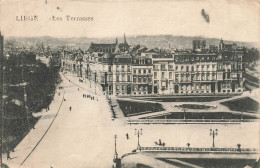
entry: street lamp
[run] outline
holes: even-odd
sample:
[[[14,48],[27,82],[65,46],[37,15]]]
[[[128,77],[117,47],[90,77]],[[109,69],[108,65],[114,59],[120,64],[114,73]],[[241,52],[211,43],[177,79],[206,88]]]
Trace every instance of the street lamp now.
[[[137,135],[138,139],[137,151],[138,150],[142,151],[141,150],[141,148],[139,140],[140,135],[142,135],[142,127],[140,130],[138,129],[139,130],[135,129],[135,135]]]
[[[117,135],[114,136],[115,142],[115,149],[114,158],[114,162],[116,162],[118,158],[118,156],[116,146],[116,141]]]
[[[215,148],[215,144],[214,143],[215,136],[219,135],[218,134],[218,129],[212,130],[211,128],[210,130],[210,134],[209,135],[213,137],[213,142],[212,147]]]
[[[186,120],[186,116],[185,115],[186,110],[183,106],[184,118],[184,120]]]

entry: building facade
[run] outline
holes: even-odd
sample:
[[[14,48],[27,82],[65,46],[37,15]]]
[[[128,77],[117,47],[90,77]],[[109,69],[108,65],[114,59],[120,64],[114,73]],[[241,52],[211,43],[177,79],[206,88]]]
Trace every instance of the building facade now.
[[[129,46],[124,37],[124,42],[119,44],[116,39],[116,44],[96,44],[92,43],[88,52],[82,53],[70,53],[64,56],[63,64],[64,68],[76,71],[78,75],[90,80],[97,82],[101,86],[104,93],[111,95],[138,95],[161,94],[207,94],[238,93],[243,92],[244,86],[244,77],[243,79],[244,68],[243,57],[245,52],[244,48],[239,47],[234,44],[225,44],[221,39],[219,47],[212,45],[207,49],[205,41],[198,41],[193,42],[193,50],[185,50],[172,52],[172,50],[148,49],[145,47],[140,47],[134,52],[129,51]]]

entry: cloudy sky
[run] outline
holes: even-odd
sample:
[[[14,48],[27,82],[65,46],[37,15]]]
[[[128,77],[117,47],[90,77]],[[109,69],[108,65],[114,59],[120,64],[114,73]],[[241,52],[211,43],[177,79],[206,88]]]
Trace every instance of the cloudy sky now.
[[[178,0],[171,0],[155,1],[148,0],[144,1],[140,0],[131,1],[124,0],[103,2],[94,0],[86,2],[81,1],[57,0],[37,0],[23,1],[19,2],[15,0],[9,1],[1,1],[0,20],[1,32],[6,36],[41,36],[45,35],[59,37],[107,37],[122,36],[123,32],[129,35],[153,35],[164,34],[190,36],[199,36],[223,38],[226,40],[232,40],[256,42],[260,42],[260,6],[259,2],[253,0],[249,1],[245,1],[239,0],[235,1],[227,0],[229,1],[220,0],[216,1],[210,0],[195,0],[197,1],[186,0],[182,1]],[[95,19],[91,22],[77,21],[66,21],[66,15],[77,17],[92,17]],[[16,16],[38,16],[38,21],[17,21]],[[210,23],[206,22],[201,13],[202,9],[209,15]],[[51,21],[52,16],[58,17],[62,17],[63,21]]]

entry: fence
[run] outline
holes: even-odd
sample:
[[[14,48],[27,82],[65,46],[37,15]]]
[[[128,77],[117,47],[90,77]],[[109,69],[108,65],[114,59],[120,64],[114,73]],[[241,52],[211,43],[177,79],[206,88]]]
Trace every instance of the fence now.
[[[255,119],[136,119],[132,120],[130,119],[126,121],[128,122],[126,123],[131,124],[181,124],[198,123],[217,123],[221,124],[226,123],[235,124],[239,124],[243,122],[255,122],[259,120]]]
[[[179,147],[141,147],[141,151],[145,152],[146,151],[158,151],[179,152],[221,152],[232,153],[236,152],[247,153],[257,153],[259,152],[258,149],[254,148],[197,148]]]

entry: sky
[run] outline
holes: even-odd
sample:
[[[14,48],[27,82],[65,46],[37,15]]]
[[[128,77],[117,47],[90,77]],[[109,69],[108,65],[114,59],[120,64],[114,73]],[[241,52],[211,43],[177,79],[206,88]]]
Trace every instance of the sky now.
[[[250,0],[248,1],[239,0],[235,1],[229,0],[220,0],[216,1],[210,0],[195,0],[197,1],[186,0],[182,1],[178,0],[165,0],[159,1],[153,0],[126,0],[108,1],[104,2],[100,1],[91,1],[47,0],[26,0],[22,1],[12,0],[3,0],[0,4],[0,28],[2,33],[6,36],[43,36],[66,37],[98,37],[96,38],[122,36],[125,32],[127,36],[144,35],[157,35],[162,34],[188,36],[198,36],[222,38],[226,40],[253,42],[260,42],[260,5],[259,1]],[[66,15],[77,17],[93,17],[94,21],[66,21]],[[17,21],[16,16],[34,16],[38,16],[38,21]],[[209,15],[210,23],[206,22],[201,13],[202,9]],[[63,21],[51,21],[52,16],[58,17],[62,17]]]

